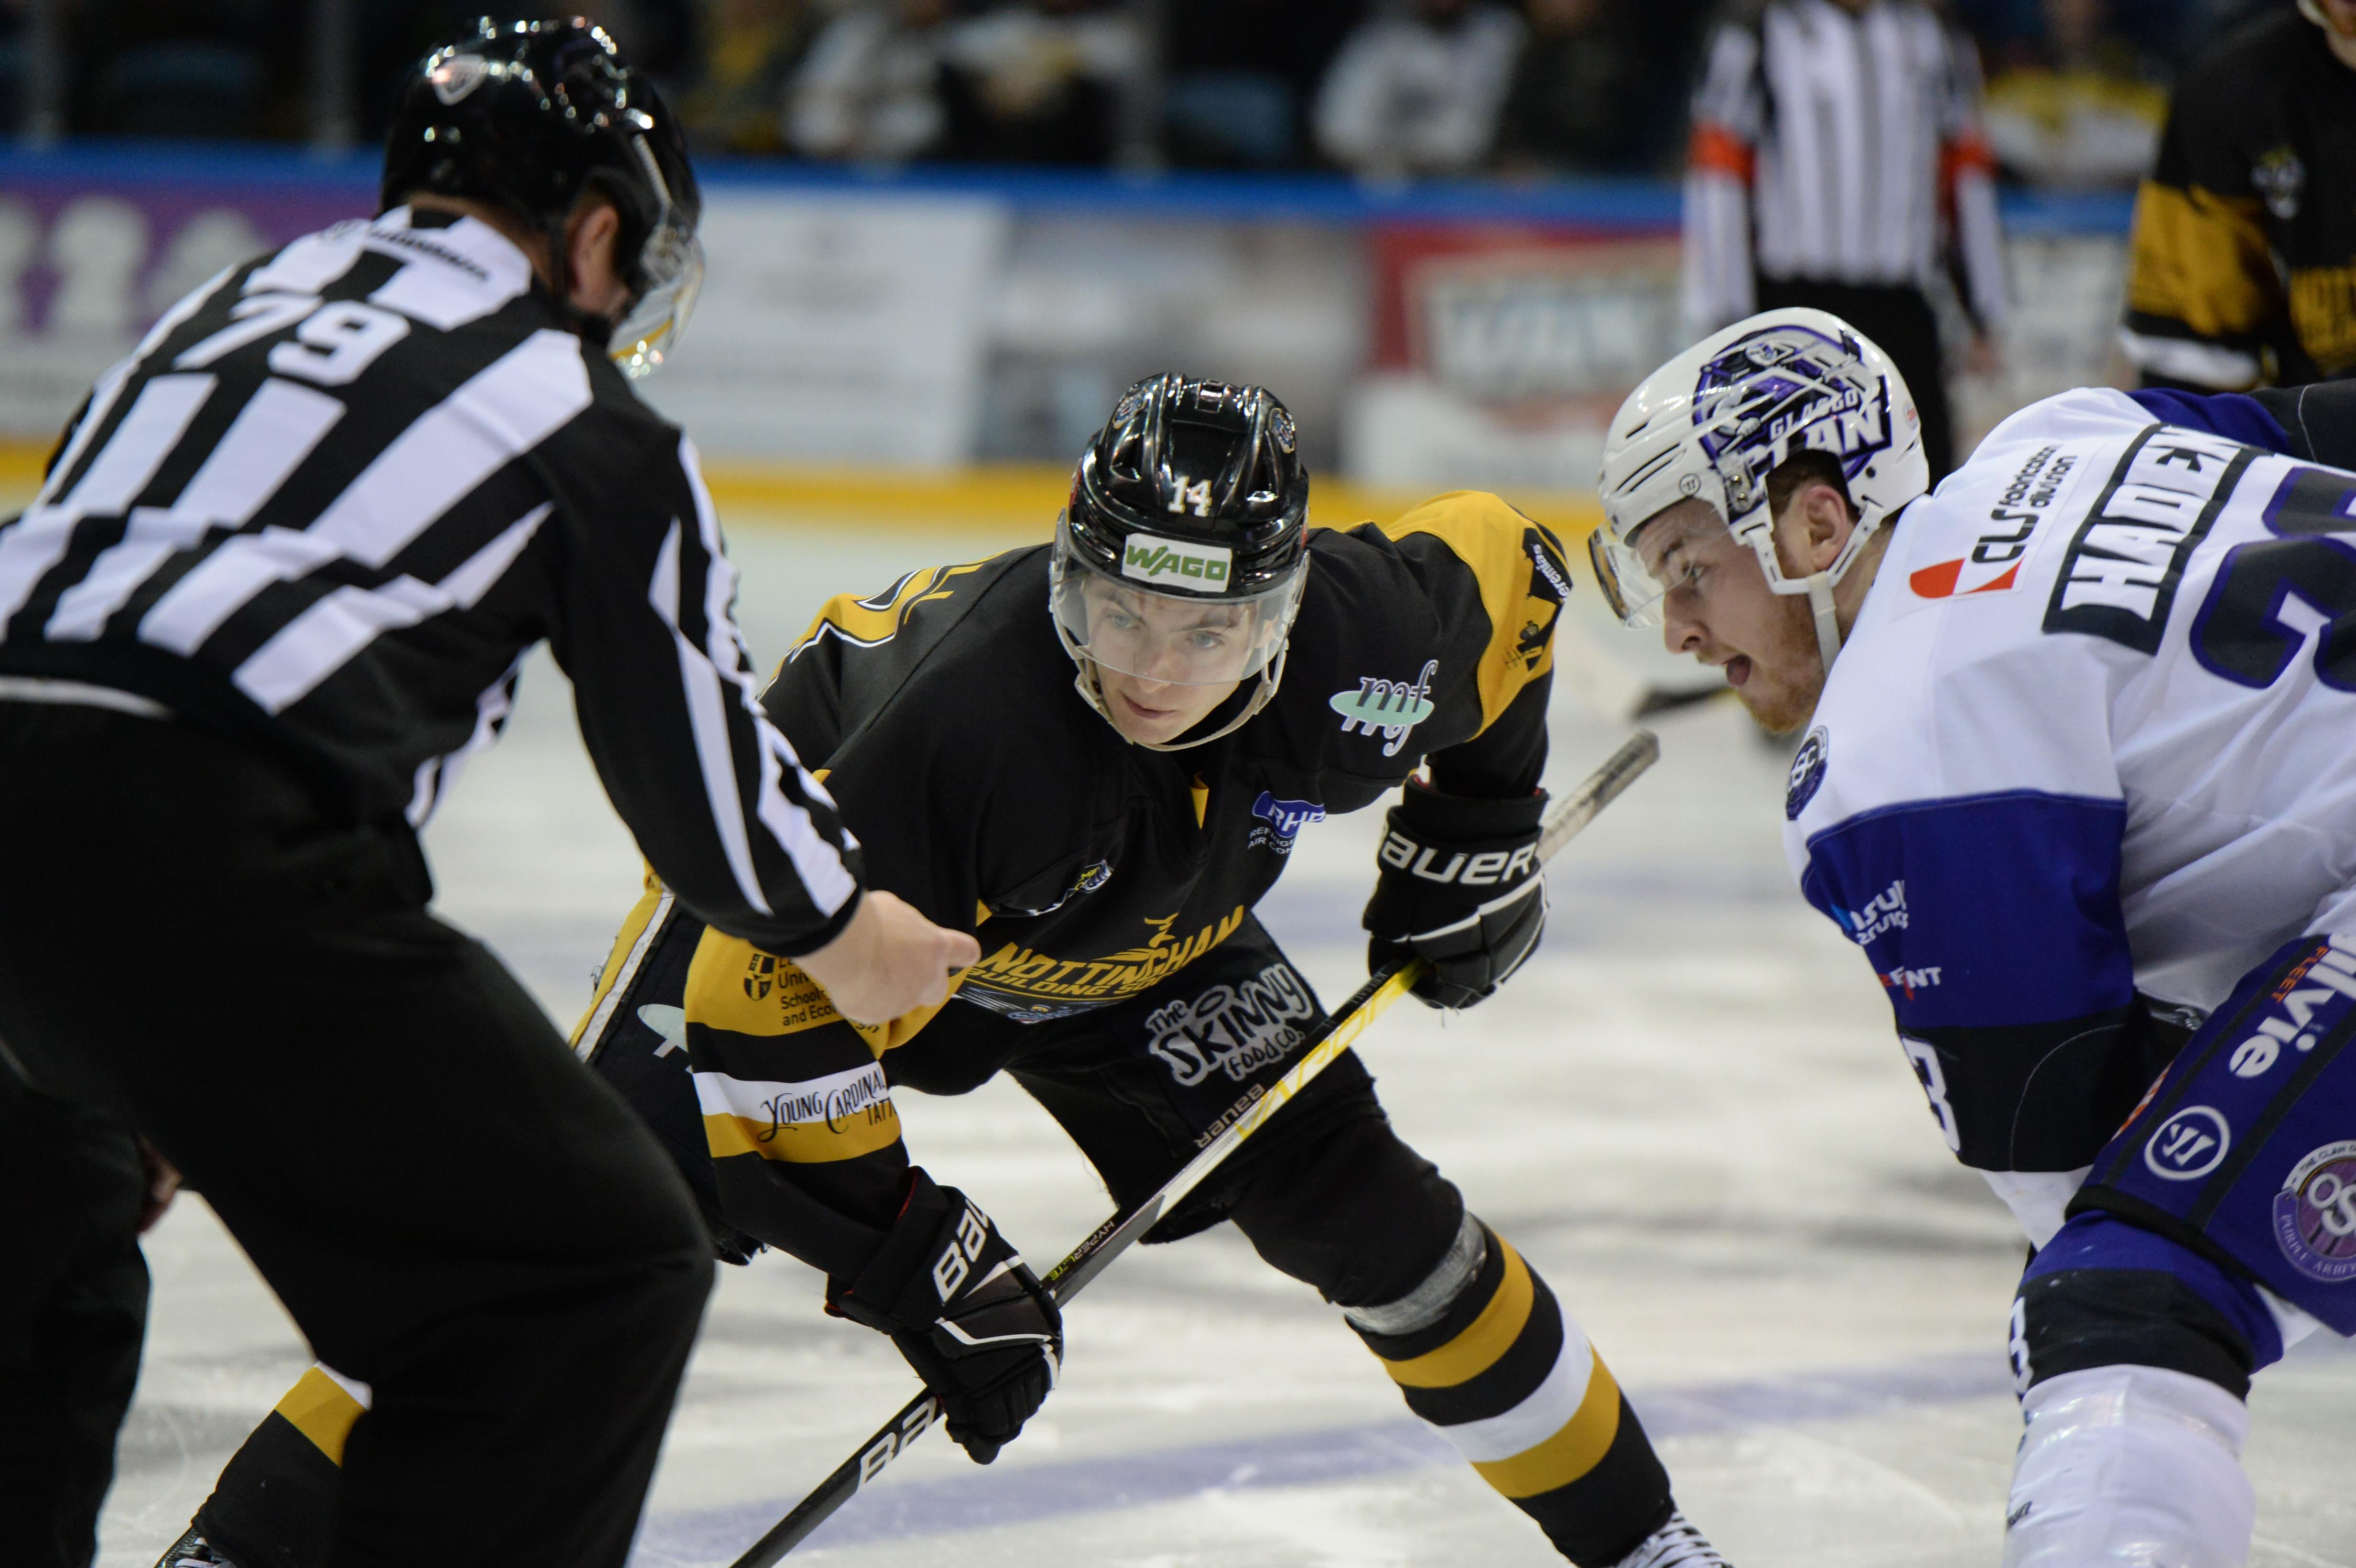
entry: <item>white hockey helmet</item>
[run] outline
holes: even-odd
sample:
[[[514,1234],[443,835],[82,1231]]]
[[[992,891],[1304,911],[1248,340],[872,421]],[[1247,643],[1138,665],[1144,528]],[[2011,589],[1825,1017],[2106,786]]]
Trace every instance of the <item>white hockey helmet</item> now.
[[[1666,586],[1653,579],[1631,541],[1643,524],[1681,499],[1709,503],[1738,539],[1751,546],[1775,593],[1809,595],[1826,669],[1840,647],[1831,591],[1887,518],[1930,488],[1919,411],[1901,376],[1885,352],[1838,317],[1816,309],[1794,307],[1761,313],[1720,330],[1666,362],[1624,400],[1608,432],[1599,484],[1607,521],[1590,537],[1590,553],[1604,594],[1625,624],[1657,624]],[[1826,571],[1795,580],[1784,575],[1774,549],[1765,478],[1785,458],[1812,447],[1837,459],[1857,516],[1844,549]]]

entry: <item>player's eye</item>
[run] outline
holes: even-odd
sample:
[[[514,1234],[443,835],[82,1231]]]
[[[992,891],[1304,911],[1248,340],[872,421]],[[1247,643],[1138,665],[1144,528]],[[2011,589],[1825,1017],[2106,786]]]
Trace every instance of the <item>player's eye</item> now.
[[[1194,650],[1205,652],[1214,651],[1225,645],[1227,639],[1224,632],[1198,628],[1189,635],[1189,644]]]

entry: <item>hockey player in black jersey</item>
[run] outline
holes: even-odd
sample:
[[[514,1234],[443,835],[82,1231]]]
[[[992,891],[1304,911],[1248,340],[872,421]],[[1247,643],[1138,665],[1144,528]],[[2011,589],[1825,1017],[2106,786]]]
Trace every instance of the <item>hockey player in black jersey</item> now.
[[[6,1066],[41,1092],[118,1116],[158,1148],[223,1219],[319,1353],[374,1399],[354,1427],[324,1563],[621,1565],[711,1277],[709,1249],[684,1188],[637,1116],[572,1062],[547,1019],[491,955],[426,912],[431,883],[414,836],[468,753],[496,737],[522,656],[545,638],[573,678],[584,739],[615,804],[668,882],[701,916],[821,974],[851,1016],[888,1017],[940,994],[974,946],[862,882],[833,803],[765,717],[728,608],[733,583],[691,447],[626,385],[668,347],[696,277],[696,188],[675,123],[602,34],[580,23],[486,23],[414,72],[398,107],[381,211],[228,270],[171,309],[91,392],[28,510],[0,526],[0,1029]],[[81,1447],[103,1385],[64,1402],[40,1387],[66,1329],[0,1348],[1,1468],[50,1435]],[[29,1568],[88,1561],[90,1548],[11,1509],[0,1535]],[[42,1175],[0,1166],[0,1213],[45,1203]],[[14,1149],[25,1113],[11,1094],[0,1130]],[[116,1205],[122,1246],[140,1208]]]
[[[1322,1014],[1317,998],[1253,914],[1306,824],[1398,790],[1365,918],[1374,964],[1412,952],[1433,965],[1419,994],[1433,1006],[1467,1008],[1494,993],[1538,942],[1546,899],[1536,864],[1554,624],[1569,584],[1554,536],[1488,494],[1443,495],[1389,524],[1306,533],[1306,481],[1289,413],[1265,390],[1170,377],[1133,387],[1083,458],[1053,543],[912,573],[877,594],[831,600],[766,691],[763,704],[805,757],[823,758],[876,880],[942,923],[977,930],[983,955],[948,1001],[873,1028],[846,1023],[798,966],[698,920],[656,881],[618,935],[575,1047],[644,1113],[696,1186],[721,1254],[741,1261],[766,1242],[825,1271],[829,1309],[888,1334],[945,1405],[949,1434],[983,1463],[1014,1437],[1055,1384],[1064,1326],[1030,1270],[974,1200],[909,1161],[893,1100],[899,1090],[957,1094],[1006,1071],[1061,1123],[1124,1206],[1153,1189],[1282,1073]],[[1611,1374],[1535,1270],[1388,1126],[1364,1066],[1345,1056],[1153,1232],[1166,1242],[1232,1219],[1266,1259],[1332,1299],[1408,1401],[1576,1563],[1707,1566],[1720,1559],[1674,1508],[1666,1476]],[[245,1568],[309,1560],[238,1555],[316,1528],[277,1499],[333,1486],[328,1456],[354,1406],[314,1371],[233,1461],[198,1523]]]

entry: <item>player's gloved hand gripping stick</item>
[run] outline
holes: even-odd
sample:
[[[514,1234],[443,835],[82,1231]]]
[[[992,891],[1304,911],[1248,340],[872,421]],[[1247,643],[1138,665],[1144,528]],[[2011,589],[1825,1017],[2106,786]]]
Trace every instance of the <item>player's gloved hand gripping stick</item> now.
[[[1159,1189],[1129,1211],[1109,1219],[1067,1254],[1040,1283],[1057,1307],[1070,1299],[1233,1154],[1345,1050],[1390,1004],[1415,988],[1425,974],[1425,960],[1412,957],[1377,971],[1332,1015],[1289,1072],[1245,1114]],[[945,1414],[941,1402],[928,1390],[913,1400],[733,1564],[731,1568],[772,1568]],[[1638,731],[1580,785],[1547,814],[1539,832],[1535,859],[1541,864],[1549,859],[1659,757],[1659,741],[1649,731]]]

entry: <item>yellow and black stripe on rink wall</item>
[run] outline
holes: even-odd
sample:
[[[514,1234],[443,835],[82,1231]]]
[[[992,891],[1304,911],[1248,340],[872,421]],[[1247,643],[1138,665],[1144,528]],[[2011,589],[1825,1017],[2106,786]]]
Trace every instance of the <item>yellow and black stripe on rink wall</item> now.
[[[1484,1227],[1488,1248],[1481,1271],[1438,1324],[1403,1336],[1360,1334],[1403,1392],[1408,1408],[1452,1443],[1489,1484],[1532,1517],[1563,1554],[1583,1565],[1617,1562],[1667,1520],[1672,1506],[1668,1477],[1614,1379],[1543,1280],[1509,1244]]]

